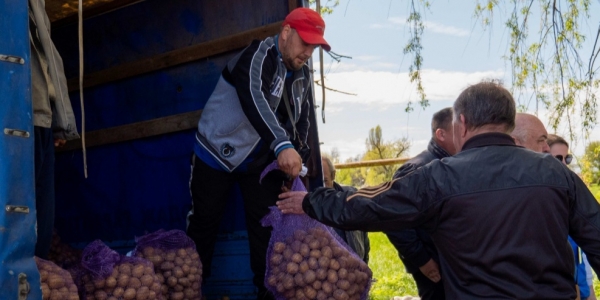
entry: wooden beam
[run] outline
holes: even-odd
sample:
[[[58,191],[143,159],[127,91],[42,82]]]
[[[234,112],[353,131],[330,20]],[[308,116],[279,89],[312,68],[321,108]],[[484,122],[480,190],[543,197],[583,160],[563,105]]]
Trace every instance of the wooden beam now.
[[[46,2],[46,8],[49,18],[52,23],[52,29],[58,28],[64,26],[78,22],[78,15],[77,0],[71,7],[70,3],[65,3],[57,8],[52,7],[63,2],[68,2],[70,1],[51,0]],[[95,4],[91,4],[99,1],[84,1],[83,6],[83,18],[85,19],[127,6],[145,0],[100,0],[105,3]]]
[[[275,23],[214,40],[179,49],[136,61],[119,65],[103,70],[85,75],[83,85],[86,88],[139,75],[193,61],[245,47],[250,44],[253,39],[262,39],[276,34],[280,29],[282,21]],[[68,80],[68,86],[70,92],[79,90],[78,78],[72,78]]]
[[[133,140],[186,130],[196,128],[202,112],[202,110],[197,110],[189,112],[160,118],[119,126],[93,131],[86,133],[86,148],[132,140]],[[57,148],[57,152],[75,150],[81,148],[81,139],[69,141],[63,147]]]
[[[411,158],[396,158],[394,159],[383,159],[377,160],[365,161],[346,163],[342,163],[334,164],[335,169],[345,169],[354,168],[367,167],[380,166],[389,165],[402,164],[409,160]]]
[[[296,0],[288,0],[288,6],[289,12],[290,12],[299,6],[296,4],[299,2]]]

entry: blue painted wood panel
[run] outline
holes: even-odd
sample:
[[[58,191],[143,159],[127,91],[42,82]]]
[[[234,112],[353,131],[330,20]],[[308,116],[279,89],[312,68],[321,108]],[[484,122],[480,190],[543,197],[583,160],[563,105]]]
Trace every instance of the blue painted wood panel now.
[[[23,58],[23,64],[0,61],[0,202],[1,206],[0,223],[0,299],[18,299],[19,274],[24,274],[29,282],[31,289],[27,299],[42,299],[39,274],[33,258],[36,239],[35,229],[36,219],[34,185],[34,148],[29,58],[30,58],[28,27],[28,0],[0,1],[0,55],[9,55]],[[7,212],[7,205],[29,207],[29,213]],[[5,134],[5,129],[14,129],[29,133],[29,138]]]

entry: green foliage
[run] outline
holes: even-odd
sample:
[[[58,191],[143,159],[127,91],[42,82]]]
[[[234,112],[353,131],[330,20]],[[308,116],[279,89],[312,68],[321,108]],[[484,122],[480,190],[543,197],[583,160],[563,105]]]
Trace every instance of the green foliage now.
[[[376,300],[389,300],[395,296],[418,295],[415,283],[411,275],[406,272],[404,267],[398,256],[397,252],[384,233],[369,233],[369,238],[371,247],[369,263],[369,266],[373,272],[373,277],[375,281],[372,286],[369,295],[369,299]]]
[[[410,146],[410,142],[405,138],[400,139],[393,141],[384,141],[381,128],[378,124],[375,128],[371,128],[366,143],[367,150],[361,159],[364,161],[384,159],[399,158],[406,154]],[[360,171],[365,179],[365,184],[369,186],[374,186],[390,180],[397,169],[398,169],[399,165],[389,165],[385,166],[380,166],[361,168]]]
[[[426,98],[425,90],[422,84],[421,71],[423,62],[423,58],[421,52],[423,48],[421,42],[422,37],[425,27],[420,12],[431,5],[428,1],[418,0],[415,6],[415,0],[412,0],[410,6],[410,12],[406,22],[409,27],[409,40],[403,49],[403,53],[413,55],[413,59],[411,64],[409,67],[409,78],[411,83],[415,83],[417,92],[419,96],[419,104],[424,108],[429,106],[429,102]],[[407,112],[413,111],[412,102],[409,101],[405,110]]]
[[[589,184],[600,184],[600,141],[593,141],[586,146],[585,152],[580,164],[582,177],[585,182]]]
[[[507,6],[510,13],[505,23],[510,33],[508,52],[505,58],[510,62],[512,70],[512,88],[520,105],[528,107],[533,97],[535,101],[535,112],[541,104],[551,112],[550,121],[552,129],[556,131],[560,123],[566,122],[570,131],[570,139],[575,139],[574,131],[580,126],[587,133],[596,123],[596,97],[594,91],[600,83],[594,71],[596,44],[592,50],[588,65],[583,62],[581,53],[588,50],[582,48],[586,37],[581,33],[580,26],[589,16],[590,0],[530,0],[526,1],[514,0],[503,2],[489,0],[483,4],[476,2],[475,17],[481,20],[484,27],[490,27],[494,12],[502,11],[502,5]],[[581,120],[574,120],[573,116],[580,116]]]
[[[322,15],[326,14],[330,14],[334,11],[332,10],[339,5],[339,0],[328,0],[324,1],[321,1],[321,13]],[[309,0],[309,6],[312,7],[316,8],[316,0]]]

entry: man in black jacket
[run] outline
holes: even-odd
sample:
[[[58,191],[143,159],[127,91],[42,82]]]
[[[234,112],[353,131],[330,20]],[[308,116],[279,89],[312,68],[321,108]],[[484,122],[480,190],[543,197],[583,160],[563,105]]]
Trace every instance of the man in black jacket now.
[[[590,263],[596,272],[600,272],[600,206],[580,178],[552,156],[531,151],[516,145],[509,134],[515,125],[515,103],[509,91],[494,83],[478,83],[462,92],[454,104],[453,130],[455,145],[460,152],[451,157],[433,161],[406,176],[378,186],[361,189],[356,192],[336,192],[330,189],[321,188],[312,193],[285,193],[280,195],[279,208],[285,213],[305,213],[325,224],[349,230],[384,231],[422,226],[431,230],[432,236],[440,255],[440,264],[447,299],[575,299],[576,293],[573,281],[574,261],[562,259],[573,253],[565,241],[570,234],[587,255]]]
[[[439,259],[437,250],[429,233],[425,230],[420,228],[397,231],[387,231],[385,232],[391,242],[398,251],[400,258],[404,264],[408,273],[411,273],[417,286],[419,295],[422,300],[441,300],[445,299],[444,289],[439,270]],[[431,122],[432,137],[428,145],[427,149],[404,164],[398,169],[394,175],[394,179],[400,178],[406,175],[436,159],[441,159],[455,154],[456,152],[453,142],[452,119],[452,108],[448,107],[441,110],[434,114]]]

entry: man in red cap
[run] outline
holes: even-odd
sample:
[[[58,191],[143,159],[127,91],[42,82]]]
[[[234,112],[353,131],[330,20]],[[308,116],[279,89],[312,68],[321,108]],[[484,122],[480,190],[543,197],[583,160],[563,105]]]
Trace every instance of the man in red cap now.
[[[194,240],[203,264],[203,278],[210,276],[212,257],[217,234],[229,195],[235,184],[239,185],[244,202],[250,249],[250,260],[259,299],[274,298],[264,287],[267,248],[271,233],[271,228],[262,227],[259,220],[268,213],[268,207],[274,205],[281,190],[281,182],[266,177],[259,185],[260,172],[273,160],[277,160],[280,169],[292,178],[298,176],[303,162],[307,160],[310,152],[306,142],[309,125],[308,117],[312,107],[312,82],[311,73],[306,63],[317,46],[329,51],[330,47],[323,37],[325,24],[319,14],[309,8],[297,8],[286,17],[279,34],[261,41],[256,40],[233,58],[224,69],[211,96],[205,105],[196,135],[190,183],[193,207],[188,216],[187,234]]]

